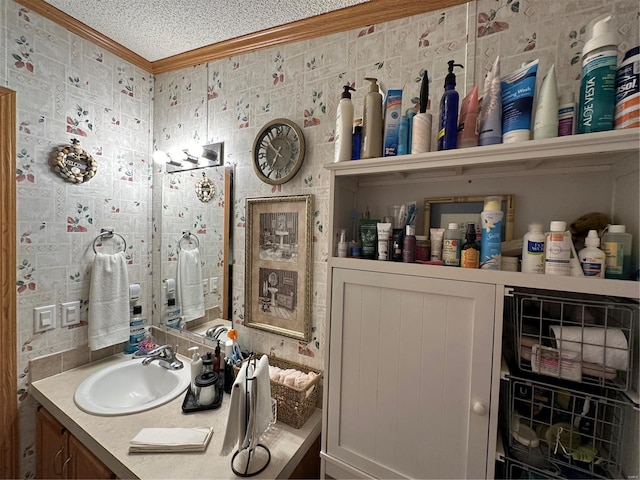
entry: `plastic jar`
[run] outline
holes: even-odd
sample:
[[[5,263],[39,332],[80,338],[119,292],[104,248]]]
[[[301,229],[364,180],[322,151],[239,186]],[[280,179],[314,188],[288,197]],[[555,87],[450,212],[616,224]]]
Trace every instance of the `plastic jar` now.
[[[430,257],[430,242],[426,236],[416,235],[416,261],[429,261]]]

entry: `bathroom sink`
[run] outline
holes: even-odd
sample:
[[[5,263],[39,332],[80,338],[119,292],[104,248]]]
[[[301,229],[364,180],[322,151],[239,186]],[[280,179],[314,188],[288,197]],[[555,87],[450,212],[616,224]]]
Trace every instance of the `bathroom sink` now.
[[[190,383],[190,368],[186,361],[183,368],[178,370],[169,370],[154,362],[146,366],[142,365],[142,359],[128,359],[112,365],[107,366],[88,377],[77,388],[74,397],[75,404],[85,412],[92,414],[106,416],[124,415],[148,410],[169,402],[185,391]]]

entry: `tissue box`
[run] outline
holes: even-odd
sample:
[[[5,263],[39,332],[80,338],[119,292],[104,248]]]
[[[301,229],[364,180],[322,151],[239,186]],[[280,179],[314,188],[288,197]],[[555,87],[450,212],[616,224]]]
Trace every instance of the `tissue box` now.
[[[271,388],[271,396],[277,401],[277,420],[295,428],[301,428],[311,416],[316,406],[320,387],[319,383],[321,372],[299,364],[272,356],[268,356],[269,361],[269,365],[278,367],[282,369],[295,369],[305,373],[313,372],[318,375],[306,388],[300,389],[272,381],[270,382]],[[237,376],[241,365],[234,365],[234,372]],[[258,359],[264,354],[256,353]]]

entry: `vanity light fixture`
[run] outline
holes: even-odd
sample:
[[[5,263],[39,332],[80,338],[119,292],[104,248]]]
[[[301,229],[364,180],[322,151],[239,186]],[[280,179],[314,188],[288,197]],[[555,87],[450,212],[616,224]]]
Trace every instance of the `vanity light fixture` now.
[[[154,152],[154,159],[159,162],[164,162],[166,165],[166,173],[173,173],[223,165],[223,160],[224,142],[220,142],[199,147],[191,147],[183,149],[177,148],[166,153],[161,151]]]

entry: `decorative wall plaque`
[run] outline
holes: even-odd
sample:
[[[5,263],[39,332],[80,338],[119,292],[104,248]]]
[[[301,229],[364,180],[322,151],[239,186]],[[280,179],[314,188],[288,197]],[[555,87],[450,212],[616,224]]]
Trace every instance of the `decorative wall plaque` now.
[[[95,174],[97,170],[97,161],[87,152],[80,147],[79,140],[75,139],[71,139],[71,144],[56,147],[53,151],[51,158],[51,164],[53,168],[61,177],[70,182],[79,184],[90,180]]]

